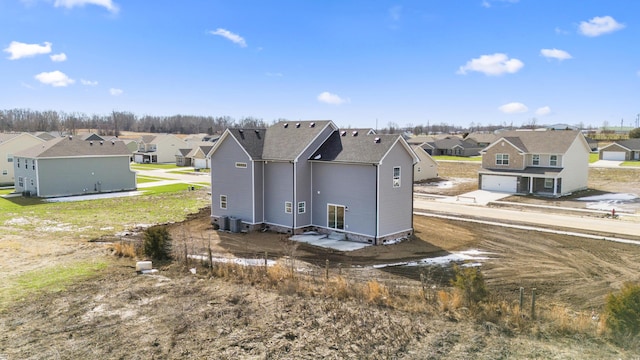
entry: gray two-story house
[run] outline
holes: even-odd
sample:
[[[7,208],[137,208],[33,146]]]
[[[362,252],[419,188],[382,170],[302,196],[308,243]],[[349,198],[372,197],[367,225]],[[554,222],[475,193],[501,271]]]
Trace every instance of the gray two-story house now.
[[[266,129],[227,129],[211,151],[212,203],[212,222],[224,228],[227,217],[240,219],[244,230],[253,230],[266,228],[287,233],[300,233],[308,230],[343,233],[349,239],[379,244],[388,239],[404,237],[412,233],[413,166],[418,158],[400,135],[378,135],[353,131],[340,131],[332,121],[301,121],[297,122],[280,122]]]
[[[53,197],[91,194],[131,190],[136,190],[136,174],[130,168],[130,151],[122,141],[86,141],[71,136],[52,140],[29,148],[14,154],[15,191],[39,197]]]

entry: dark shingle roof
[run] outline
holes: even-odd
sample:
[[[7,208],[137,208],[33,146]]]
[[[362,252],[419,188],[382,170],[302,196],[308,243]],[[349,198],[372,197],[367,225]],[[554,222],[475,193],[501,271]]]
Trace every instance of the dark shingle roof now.
[[[389,150],[401,137],[400,135],[365,135],[359,134],[355,137],[351,131],[341,130],[343,131],[334,131],[318,150],[311,156],[309,160],[322,161],[333,161],[338,162],[361,163],[378,164]]]
[[[269,127],[266,132],[263,151],[262,158],[266,160],[295,160],[326,126],[332,122],[328,120],[312,121],[279,122]]]
[[[126,146],[123,141],[91,141],[84,141],[78,138],[65,137],[51,140],[14,154],[14,156],[20,157],[37,158],[62,157],[104,156],[125,155],[130,156],[131,152]]]
[[[630,139],[626,140],[618,141],[616,143],[629,149],[637,151],[640,150],[640,138],[633,138],[635,139]]]
[[[258,160],[262,159],[263,148],[265,141],[265,135],[266,129],[247,129],[229,128],[228,130],[231,136],[233,136],[238,142],[245,150],[253,160]]]
[[[178,151],[183,157],[188,155],[192,150],[193,149],[188,148],[186,149],[179,149]]]

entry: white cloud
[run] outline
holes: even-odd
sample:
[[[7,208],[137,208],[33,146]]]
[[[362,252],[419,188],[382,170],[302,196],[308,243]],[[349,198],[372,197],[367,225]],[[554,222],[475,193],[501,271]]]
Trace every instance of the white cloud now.
[[[502,112],[506,114],[508,114],[523,113],[528,111],[528,107],[521,103],[517,102],[510,102],[512,103],[505,104],[499,107],[498,109]]]
[[[114,88],[110,88],[109,91],[112,96],[118,96],[123,94],[123,90],[121,89]]]
[[[61,54],[56,54],[50,55],[50,59],[54,62],[63,62],[67,60],[67,57],[65,53],[59,53]]]
[[[118,13],[119,9],[118,5],[111,0],[55,0],[54,5],[56,7],[64,7],[70,9],[74,7],[82,7],[88,4],[93,5],[101,6],[105,8],[109,11],[113,13]]]
[[[538,108],[535,112],[536,115],[539,116],[543,116],[547,115],[551,113],[551,110],[549,106],[543,106],[545,107]]]
[[[9,60],[14,60],[22,58],[31,57],[42,54],[47,54],[51,52],[51,42],[46,42],[41,45],[39,44],[30,44],[12,41],[8,47],[2,51],[6,52],[10,54]]]
[[[98,84],[98,82],[97,81],[93,81],[82,79],[80,81],[82,85],[89,86],[97,86]]]
[[[483,55],[478,58],[470,60],[463,67],[462,65],[456,73],[465,75],[469,71],[474,71],[484,73],[485,75],[494,76],[501,75],[505,73],[515,73],[521,69],[524,65],[523,62],[515,58],[509,59],[507,55],[502,53],[497,53],[490,55]]]
[[[344,99],[335,94],[333,94],[329,92],[323,92],[317,96],[317,100],[320,102],[328,104],[337,105],[350,102],[349,101],[349,99]]]
[[[568,59],[571,59],[572,57],[569,53],[563,50],[555,49],[541,49],[540,54],[543,56],[547,58],[551,58],[556,59],[560,61]]]
[[[50,85],[54,87],[65,87],[75,82],[75,80],[71,79],[65,74],[59,71],[54,71],[50,72],[43,72],[39,74],[35,75],[35,79],[46,85]]]
[[[520,1],[518,0],[483,0],[481,4],[481,6],[486,8],[490,8],[492,7],[492,3],[517,3]]]
[[[245,39],[240,36],[225,29],[219,28],[218,29],[214,31],[210,31],[209,33],[213,35],[221,36],[237,44],[241,47],[247,47],[247,45]]]
[[[579,32],[583,35],[590,37],[595,37],[622,29],[626,26],[618,22],[610,16],[605,16],[603,17],[595,17],[591,19],[587,22],[586,21],[582,21],[579,26]]]

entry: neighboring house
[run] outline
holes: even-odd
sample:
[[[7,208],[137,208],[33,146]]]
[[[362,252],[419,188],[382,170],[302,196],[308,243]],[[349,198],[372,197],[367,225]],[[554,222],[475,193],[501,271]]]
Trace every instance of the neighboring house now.
[[[438,155],[461,156],[465,157],[478,156],[484,147],[479,145],[473,139],[462,139],[456,136],[450,136],[442,139],[437,139],[432,143],[427,143],[433,148],[432,155]]]
[[[138,150],[133,155],[135,163],[172,163],[176,161],[176,153],[178,149],[189,148],[188,144],[173,134],[164,134],[162,135],[145,135],[140,138],[138,142]]]
[[[634,160],[640,160],[640,139],[635,138],[626,140],[617,141],[601,148],[599,152],[599,159],[604,160],[629,161]]]
[[[476,143],[478,147],[484,148],[494,142],[498,137],[495,133],[491,132],[472,132],[465,137],[465,140],[469,139]]]
[[[83,140],[88,141],[105,141],[106,139],[95,133],[89,133],[83,137]]]
[[[438,177],[438,167],[437,163],[423,147],[416,145],[412,146],[412,148],[419,160],[414,166],[414,181],[416,182],[434,178]]]
[[[33,135],[45,141],[51,140],[60,137],[48,132],[37,132],[33,134]]]
[[[599,145],[598,141],[589,137],[585,136],[585,138],[590,148],[591,152],[598,152]]]
[[[537,194],[551,196],[561,196],[569,193],[587,188],[588,166],[590,149],[585,138],[579,131],[571,130],[520,130],[499,133],[500,138],[482,151],[482,167],[479,173],[479,188],[485,190],[524,194]]]
[[[86,141],[70,136],[52,140],[29,148],[14,154],[15,191],[40,197],[50,197],[67,196],[132,190],[136,189],[136,173],[130,170],[130,153],[123,141]]]
[[[191,165],[196,169],[206,169],[210,168],[210,153],[213,148],[213,145],[199,145],[194,148],[187,156],[191,159]]]
[[[191,166],[191,158],[187,157],[187,155],[193,150],[189,148],[184,148],[186,149],[178,149],[177,153],[176,154],[176,165],[179,166]]]
[[[212,222],[226,229],[228,218],[239,219],[243,229],[252,230],[265,228],[286,233],[301,233],[309,229],[325,233],[338,233],[348,239],[378,244],[390,239],[402,238],[412,234],[413,188],[413,166],[419,159],[400,135],[368,135],[355,130],[341,132],[332,121],[302,121],[293,123],[279,122],[266,129],[227,129],[211,150]]]
[[[46,141],[28,133],[0,133],[0,185],[13,185],[15,181],[14,176],[14,154]]]

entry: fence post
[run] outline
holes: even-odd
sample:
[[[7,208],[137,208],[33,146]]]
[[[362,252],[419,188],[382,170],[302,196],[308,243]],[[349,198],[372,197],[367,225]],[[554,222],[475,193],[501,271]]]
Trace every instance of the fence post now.
[[[265,273],[267,273],[268,269],[268,253],[266,250],[264,253],[264,261]]]
[[[532,289],[532,293],[531,312],[531,319],[534,320],[535,320],[536,316],[535,311],[536,291],[536,288],[534,288]]]
[[[523,310],[524,300],[524,287],[520,287],[519,300],[519,308],[521,313],[523,313],[524,309]]]
[[[327,281],[329,278],[329,261],[330,260],[326,259],[325,270],[325,277]]]

